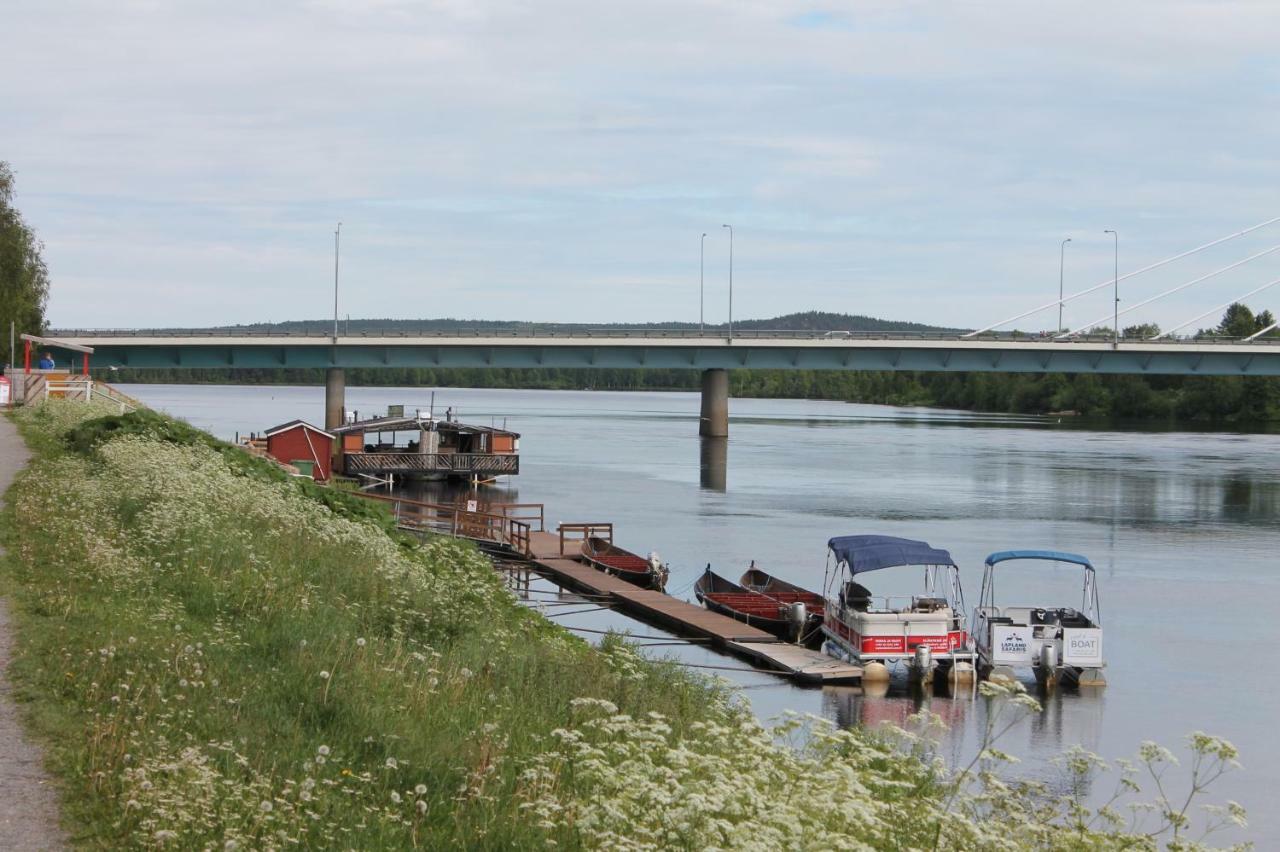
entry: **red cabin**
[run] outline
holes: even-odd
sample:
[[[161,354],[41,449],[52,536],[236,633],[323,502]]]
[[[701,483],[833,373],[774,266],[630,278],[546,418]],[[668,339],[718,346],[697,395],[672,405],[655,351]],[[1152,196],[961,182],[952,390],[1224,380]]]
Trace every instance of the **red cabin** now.
[[[334,435],[299,419],[266,430],[264,436],[267,442],[267,453],[278,461],[298,467],[303,474],[310,473],[317,481],[326,481],[331,477]]]

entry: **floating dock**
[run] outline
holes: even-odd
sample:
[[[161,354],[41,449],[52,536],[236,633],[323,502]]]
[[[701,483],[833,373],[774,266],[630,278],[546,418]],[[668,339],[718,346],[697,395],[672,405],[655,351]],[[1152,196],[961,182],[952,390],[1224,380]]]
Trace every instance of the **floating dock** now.
[[[781,641],[763,630],[657,591],[642,589],[622,579],[602,572],[573,558],[580,540],[564,538],[563,534],[538,531],[530,533],[528,558],[534,569],[560,584],[607,600],[621,610],[680,635],[709,639],[713,648],[733,654],[800,683],[815,685],[861,682],[862,669],[821,653]]]

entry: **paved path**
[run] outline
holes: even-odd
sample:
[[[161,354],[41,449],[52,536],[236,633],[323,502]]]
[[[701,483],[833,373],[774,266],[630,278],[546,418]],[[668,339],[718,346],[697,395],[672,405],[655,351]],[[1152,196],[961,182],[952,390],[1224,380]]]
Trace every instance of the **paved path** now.
[[[66,836],[59,826],[58,794],[43,766],[41,750],[25,735],[13,697],[13,688],[6,675],[8,664],[14,653],[8,604],[4,597],[0,597],[0,850],[38,850],[61,849],[67,846]],[[7,490],[16,474],[26,463],[29,454],[13,423],[0,415],[0,496]]]

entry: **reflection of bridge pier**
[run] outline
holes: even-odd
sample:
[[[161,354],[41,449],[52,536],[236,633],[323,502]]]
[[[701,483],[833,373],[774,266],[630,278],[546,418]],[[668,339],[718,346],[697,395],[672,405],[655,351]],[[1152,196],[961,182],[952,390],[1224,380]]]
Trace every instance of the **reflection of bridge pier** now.
[[[723,437],[701,437],[700,442],[700,486],[705,489],[722,492],[727,491],[727,453],[728,439]]]

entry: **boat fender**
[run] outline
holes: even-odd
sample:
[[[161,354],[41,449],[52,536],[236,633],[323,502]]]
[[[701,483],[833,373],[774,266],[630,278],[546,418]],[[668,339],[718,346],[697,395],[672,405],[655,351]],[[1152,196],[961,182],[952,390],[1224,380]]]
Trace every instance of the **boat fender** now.
[[[863,667],[862,679],[863,683],[888,683],[890,679],[890,674],[888,669],[883,663],[876,661],[872,661],[865,664]]]

